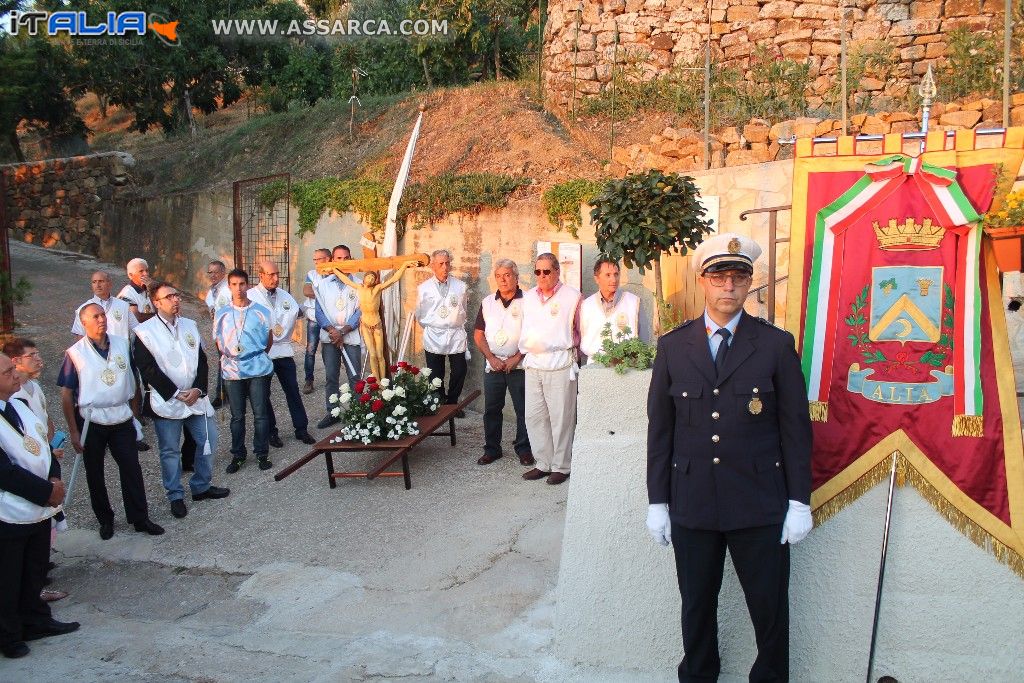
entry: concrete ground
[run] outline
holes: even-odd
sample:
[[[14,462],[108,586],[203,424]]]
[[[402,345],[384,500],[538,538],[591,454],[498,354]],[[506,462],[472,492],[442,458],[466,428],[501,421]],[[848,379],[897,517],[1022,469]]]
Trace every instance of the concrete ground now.
[[[273,470],[262,472],[250,460],[238,474],[225,475],[229,434],[224,410],[214,481],[233,490],[227,500],[190,502],[186,519],[173,519],[160,479],[155,433],[147,424],[146,436],[153,449],[141,455],[151,517],[168,531],[158,538],[136,533],[124,522],[116,466],[107,458],[108,489],[117,515],[113,540],[101,541],[81,470],[67,515],[71,529],[58,537],[52,587],[70,591],[71,597],[53,604],[56,619],[81,621],[78,633],[31,643],[32,655],[20,660],[0,660],[0,681],[239,681],[346,681],[402,679],[409,681],[608,681],[663,680],[635,672],[590,669],[559,660],[552,650],[556,584],[568,488],[521,480],[523,469],[514,457],[483,467],[475,465],[483,440],[479,412],[457,422],[459,446],[451,448],[446,438],[429,439],[412,457],[413,490],[405,491],[400,478],[341,481],[334,491],[326,486],[324,463],[316,460],[278,484],[272,473],[308,450],[294,438],[279,385],[273,395],[285,448],[272,450]],[[125,283],[124,270],[78,255],[12,242],[12,271],[32,282],[31,301],[18,309],[19,333],[36,340],[47,364],[42,379],[56,425],[63,426],[55,380],[64,349],[74,341],[69,330],[75,307],[90,296],[89,273],[99,268],[112,273],[116,292]],[[304,399],[312,426],[323,416],[322,364],[317,359],[317,391]],[[359,455],[336,458],[337,468],[365,469],[370,458]],[[202,321],[206,311],[196,299],[185,302],[183,314]],[[74,460],[70,450],[64,462],[66,480]]]

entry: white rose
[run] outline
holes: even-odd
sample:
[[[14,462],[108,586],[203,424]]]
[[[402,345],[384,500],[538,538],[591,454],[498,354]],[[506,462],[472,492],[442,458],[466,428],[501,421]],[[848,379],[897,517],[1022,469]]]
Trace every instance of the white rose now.
[[[388,387],[391,383],[389,379],[387,378],[383,378],[379,380],[379,385],[382,387]]]
[[[436,388],[440,388],[441,387],[443,383],[441,379],[436,377],[432,380],[431,381],[431,385]]]
[[[385,401],[391,400],[395,395],[394,391],[385,388],[382,392],[382,396]]]
[[[335,408],[331,410],[331,415],[336,418],[340,416],[341,414],[341,409],[339,408]]]
[[[386,418],[386,422],[389,424],[394,424],[396,419],[390,416],[389,416],[387,417]]]
[[[343,405],[349,403],[351,399],[351,395],[346,393],[342,395],[340,400]]]
[[[361,441],[365,444],[370,444],[372,440],[368,437],[364,437]]]
[[[347,383],[343,383],[345,384],[342,384],[341,389],[342,393],[347,394],[351,393],[351,388]]]
[[[421,373],[424,377],[428,378],[431,376],[432,372],[430,368],[426,367],[421,369]]]
[[[339,398],[338,394],[331,394],[328,399],[330,403],[337,403],[339,399]]]

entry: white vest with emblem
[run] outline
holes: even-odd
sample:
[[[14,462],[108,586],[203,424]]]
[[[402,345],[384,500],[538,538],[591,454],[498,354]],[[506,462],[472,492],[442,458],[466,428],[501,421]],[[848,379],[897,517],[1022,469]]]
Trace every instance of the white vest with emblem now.
[[[639,297],[629,292],[620,289],[617,293],[618,299],[611,311],[606,314],[602,303],[600,291],[583,300],[580,317],[581,335],[580,351],[588,357],[588,364],[592,362],[591,357],[601,351],[603,343],[602,334],[605,325],[610,323],[613,342],[638,337],[638,329]],[[626,327],[630,330],[629,335],[622,333]]]
[[[481,303],[481,308],[484,321],[484,334],[491,352],[503,360],[507,359],[517,353],[522,326],[523,306],[523,298],[513,299],[506,308],[501,299],[491,295],[484,298]],[[485,371],[491,371],[489,364],[485,366]]]
[[[214,313],[219,309],[227,305],[231,302],[231,298],[226,278],[215,285],[210,287],[205,298],[206,305],[210,311]]]
[[[51,455],[46,436],[48,427],[26,406],[12,397],[11,401],[21,420],[25,436],[21,434],[2,417],[0,417],[0,445],[14,464],[43,479],[47,479],[51,464]],[[33,524],[50,518],[58,512],[58,508],[37,505],[8,491],[0,490],[0,520],[13,524]]]
[[[133,418],[129,402],[136,390],[133,374],[129,365],[129,350],[127,338],[107,335],[109,346],[107,359],[102,358],[88,337],[84,337],[66,351],[77,371],[79,381],[78,404],[83,410],[88,409],[90,422],[107,425],[119,424]]]
[[[466,307],[467,286],[459,279],[449,277],[447,281],[449,285],[447,294],[442,297],[437,278],[431,278],[418,286],[416,316],[423,329],[423,346],[425,351],[437,354],[452,354],[465,352],[467,348],[467,337],[465,326],[467,316]]]
[[[305,297],[303,304],[303,309],[306,320],[316,323],[315,310],[315,298]],[[307,273],[308,284],[315,290],[317,284],[324,278],[314,268]]]
[[[48,427],[48,410],[46,398],[37,380],[32,379],[23,382],[21,389],[10,397],[13,399],[18,398],[24,400],[35,415]]]
[[[91,303],[95,303],[103,307],[107,317],[107,333],[112,335],[129,338],[137,320],[130,312],[129,304],[120,298],[112,297],[104,302],[95,297],[79,306],[75,313],[71,330],[74,335],[85,336],[85,331],[80,319],[79,314],[83,307]]]
[[[158,314],[138,326],[135,331],[139,339],[154,357],[160,369],[179,390],[189,390],[195,380],[198,365],[200,337],[196,323],[188,318],[177,317],[177,339]],[[191,407],[173,397],[166,401],[156,390],[149,390],[150,407],[156,415],[169,419],[185,419],[193,415],[213,415],[213,410],[207,397],[200,398]]]
[[[341,282],[334,276],[327,276],[314,285],[314,290],[325,316],[335,325],[340,327],[345,324],[358,308],[359,304],[358,295],[354,289]],[[358,327],[344,335],[343,343],[349,345],[360,345],[362,342]],[[319,340],[323,343],[329,343],[330,339],[326,330],[321,330]],[[351,274],[350,279],[356,280]]]
[[[293,356],[292,336],[299,309],[297,302],[290,293],[279,287],[275,289],[275,295],[271,298],[268,290],[261,284],[248,290],[248,295],[251,300],[264,306],[272,312],[271,330],[272,328],[273,343],[268,355],[272,359]]]
[[[523,323],[519,346],[520,351],[526,354],[523,363],[524,368],[549,371],[561,369],[572,366],[575,360],[572,350],[574,345],[573,334],[573,323],[577,306],[581,297],[581,293],[568,285],[562,284],[554,295],[542,303],[536,286],[524,295],[523,308]]]
[[[118,297],[119,298],[129,301],[136,306],[140,314],[146,314],[154,312],[153,306],[146,292],[138,292],[130,282],[119,292]]]

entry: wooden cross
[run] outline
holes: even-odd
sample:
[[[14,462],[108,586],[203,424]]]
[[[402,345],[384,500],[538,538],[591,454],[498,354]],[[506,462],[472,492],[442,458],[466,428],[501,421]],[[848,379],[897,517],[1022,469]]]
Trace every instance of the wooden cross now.
[[[408,262],[414,262],[418,265],[425,266],[430,263],[430,256],[424,253],[386,257],[379,257],[325,262],[317,265],[316,269],[319,275],[328,275],[337,272],[351,273],[380,271],[385,270],[393,270]]]

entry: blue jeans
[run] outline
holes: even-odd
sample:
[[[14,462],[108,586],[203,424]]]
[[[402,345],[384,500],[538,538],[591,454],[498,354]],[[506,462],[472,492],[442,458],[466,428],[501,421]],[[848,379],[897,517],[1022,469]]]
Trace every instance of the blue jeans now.
[[[271,374],[259,377],[224,381],[231,412],[230,428],[231,432],[231,452],[233,459],[243,460],[248,456],[245,444],[245,415],[247,398],[252,408],[254,425],[253,449],[258,459],[267,458],[269,451],[269,418],[267,413],[268,397]]]
[[[292,357],[273,358],[274,373],[277,377],[286,395],[287,405],[295,432],[305,431],[308,426],[308,418],[302,400],[298,385],[296,363]],[[268,416],[270,424],[270,435],[278,434],[275,414],[272,405],[269,400],[270,390],[268,385]]]
[[[304,360],[304,378],[306,382],[312,382],[314,378],[314,373],[316,353],[319,342],[320,325],[315,321],[306,320],[306,337],[307,339]]]
[[[216,451],[218,434],[214,418],[202,415],[192,415],[184,419],[171,419],[154,417],[153,422],[158,440],[163,484],[170,501],[183,500],[184,490],[181,483],[182,469],[181,452],[179,447],[183,426],[192,437],[196,444],[194,471],[189,481],[190,490],[193,495],[206,491],[212,483],[213,455]],[[208,435],[210,446],[210,455],[205,454],[205,445]]]
[[[341,357],[341,353],[338,347],[329,343],[323,343],[320,348],[326,376],[325,383],[325,405],[328,412],[336,405],[330,403],[329,397],[339,392],[340,373],[343,362]],[[345,353],[355,371],[354,375],[348,372],[347,365],[346,370],[350,387],[354,389],[354,385],[361,375],[362,349],[361,345],[344,344]]]

